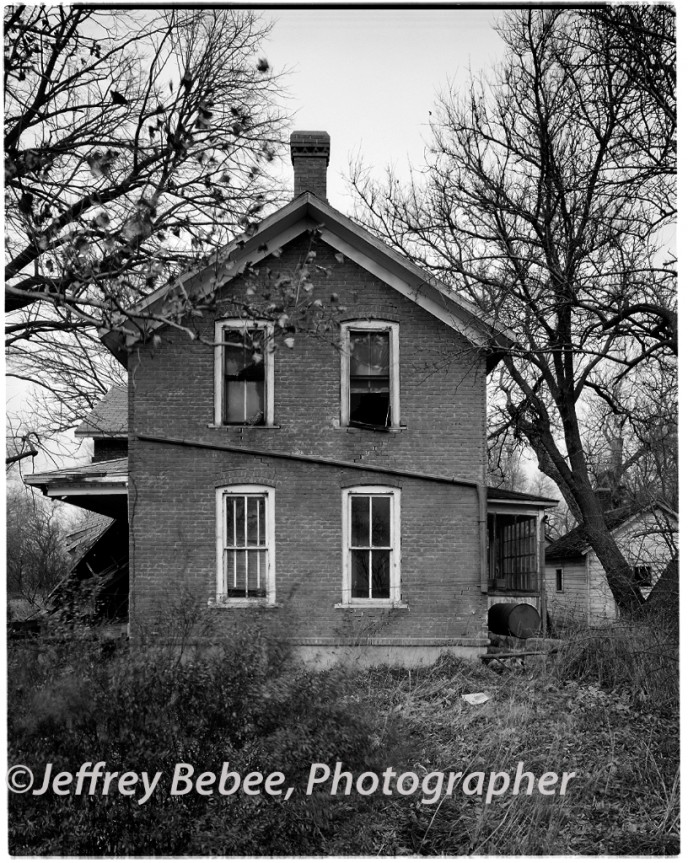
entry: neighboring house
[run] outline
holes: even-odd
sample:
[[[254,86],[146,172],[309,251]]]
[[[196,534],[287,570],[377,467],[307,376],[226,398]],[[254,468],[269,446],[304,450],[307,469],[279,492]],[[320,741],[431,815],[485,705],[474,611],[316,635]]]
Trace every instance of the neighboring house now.
[[[194,606],[222,632],[239,625],[259,625],[256,614],[288,614],[290,636],[303,656],[326,664],[345,653],[369,661],[428,662],[444,651],[475,657],[487,646],[487,604],[499,601],[538,602],[542,592],[543,515],[554,500],[486,488],[486,376],[513,342],[508,332],[482,316],[477,309],[325,202],[329,136],[320,132],[292,134],[295,198],[222,252],[210,264],[180,280],[187,295],[207,298],[207,310],[188,321],[198,336],[161,324],[148,325],[150,342],[142,348],[138,334],[109,333],[102,340],[129,369],[127,424],[121,422],[120,392],[114,390],[78,430],[94,438],[94,464],[28,479],[49,494],[121,520],[128,498],[131,636],[166,635],[172,608]],[[242,318],[242,300],[256,289],[244,271],[248,264],[274,283],[298,274],[302,290],[330,310],[331,327],[316,334],[284,331],[285,322]],[[137,311],[160,317],[179,297],[156,290]],[[96,460],[123,445],[127,426],[128,458]]]
[[[554,624],[575,621],[590,625],[600,624],[618,618],[619,612],[600,561],[590,547],[580,527],[577,527],[548,546],[545,553],[546,563],[546,582],[548,609]],[[633,575],[644,596],[648,596],[677,553],[676,538],[677,514],[665,506],[659,504],[642,508],[624,506],[608,511],[604,517],[617,544],[633,571]]]

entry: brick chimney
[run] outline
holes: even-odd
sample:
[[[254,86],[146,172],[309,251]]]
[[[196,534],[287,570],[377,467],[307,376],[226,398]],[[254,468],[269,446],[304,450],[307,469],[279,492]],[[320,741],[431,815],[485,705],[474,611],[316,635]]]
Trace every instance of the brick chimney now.
[[[330,137],[328,133],[323,131],[294,131],[290,138],[291,159],[294,167],[294,198],[307,190],[326,201],[326,175],[329,162],[330,146]]]

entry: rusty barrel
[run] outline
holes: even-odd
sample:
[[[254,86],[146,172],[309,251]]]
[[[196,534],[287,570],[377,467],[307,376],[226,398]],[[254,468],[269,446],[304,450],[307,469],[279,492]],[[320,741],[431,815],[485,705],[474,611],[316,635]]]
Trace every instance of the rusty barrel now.
[[[525,603],[498,603],[488,609],[488,630],[497,635],[513,636],[524,639],[537,635],[540,629],[540,615],[534,607]]]

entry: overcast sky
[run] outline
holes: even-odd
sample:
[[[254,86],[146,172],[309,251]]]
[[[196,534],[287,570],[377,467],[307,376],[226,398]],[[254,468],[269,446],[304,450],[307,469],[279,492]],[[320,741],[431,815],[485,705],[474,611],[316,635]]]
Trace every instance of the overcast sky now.
[[[404,172],[409,158],[414,165],[421,164],[429,118],[437,93],[445,89],[450,81],[460,88],[468,81],[470,71],[487,70],[502,57],[503,45],[492,25],[501,17],[497,9],[273,9],[263,11],[264,19],[275,21],[265,54],[275,70],[292,70],[284,82],[291,97],[289,108],[295,115],[293,129],[328,131],[331,137],[331,157],[328,175],[328,200],[344,213],[351,210],[346,181],[350,159],[360,156],[364,164],[382,173],[389,163]]]

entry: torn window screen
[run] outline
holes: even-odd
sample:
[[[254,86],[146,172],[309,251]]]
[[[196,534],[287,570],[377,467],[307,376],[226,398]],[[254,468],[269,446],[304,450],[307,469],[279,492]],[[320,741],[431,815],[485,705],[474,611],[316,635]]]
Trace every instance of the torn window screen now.
[[[263,425],[265,421],[265,374],[264,351],[265,332],[261,329],[232,330],[224,330],[224,392],[223,423],[230,424]]]
[[[267,575],[266,508],[264,495],[227,495],[225,499],[226,513],[225,570],[226,574],[227,596],[234,598],[241,597],[266,597]]]
[[[350,399],[349,418],[350,424],[383,427],[389,427],[391,423],[390,393],[389,332],[363,331],[350,331]]]

